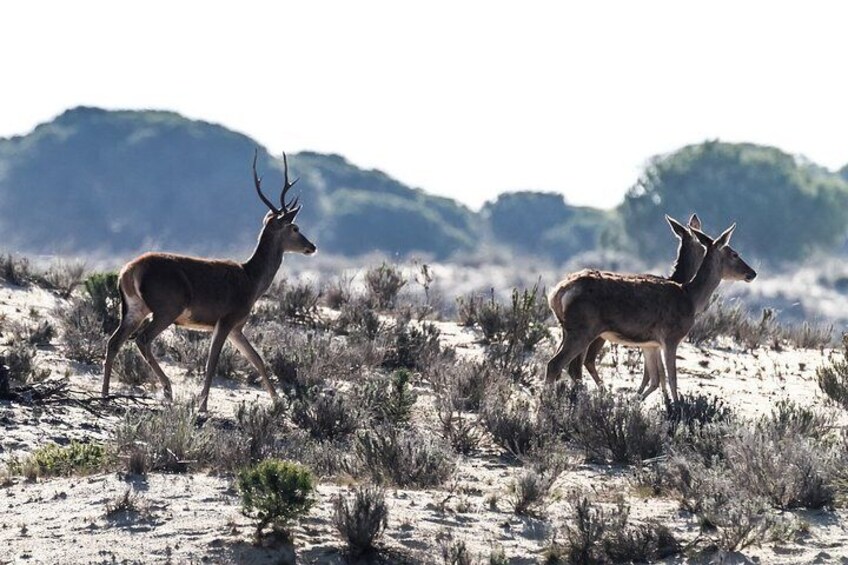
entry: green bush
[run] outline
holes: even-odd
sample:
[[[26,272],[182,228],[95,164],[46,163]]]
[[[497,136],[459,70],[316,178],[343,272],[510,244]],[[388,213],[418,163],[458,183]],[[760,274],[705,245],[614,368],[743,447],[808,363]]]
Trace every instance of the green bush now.
[[[274,459],[267,459],[251,467],[245,468],[238,474],[237,486],[241,496],[242,510],[245,515],[258,520],[257,529],[257,537],[261,535],[263,529],[269,525],[275,531],[284,533],[294,519],[308,512],[315,502],[312,496],[315,487],[312,473],[306,468],[296,463]]]
[[[108,459],[108,453],[104,445],[81,443],[73,441],[68,445],[63,446],[52,444],[41,447],[22,460],[14,461],[9,465],[12,472],[23,474],[31,479],[41,476],[67,476],[93,473],[103,468]]]
[[[118,326],[120,319],[120,293],[118,287],[118,274],[113,272],[106,273],[95,273],[89,276],[83,283],[86,292],[92,304],[102,323],[102,330],[104,334],[111,334]]]

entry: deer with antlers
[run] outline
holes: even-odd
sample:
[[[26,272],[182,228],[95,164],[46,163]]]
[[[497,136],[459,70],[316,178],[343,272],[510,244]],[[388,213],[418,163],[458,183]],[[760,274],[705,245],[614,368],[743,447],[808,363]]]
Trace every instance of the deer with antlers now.
[[[701,229],[701,222],[697,214],[692,214],[688,223],[688,228],[666,214],[665,218],[675,236],[679,240],[676,260],[671,274],[667,279],[681,284],[690,280],[695,274],[703,259],[706,249],[689,228]],[[643,346],[644,365],[643,378],[637,392],[643,399],[648,397],[661,383],[665,388],[665,372],[659,348]],[[585,367],[599,387],[604,387],[596,367],[596,358],[607,341],[602,337],[597,337],[586,350],[584,355],[574,359],[569,366],[568,371],[570,376],[576,381],[581,379],[581,364]]]
[[[121,323],[109,340],[104,368],[102,395],[107,399],[114,359],[121,346],[133,335],[143,357],[158,378],[166,398],[172,399],[171,383],[152,354],[151,343],[157,336],[172,324],[213,332],[205,370],[205,379],[199,402],[199,411],[206,412],[209,391],[224,341],[228,339],[259,373],[264,387],[273,398],[277,396],[262,359],[243,334],[243,328],[256,301],[269,287],[281,265],[284,251],[312,255],[317,249],[300,231],[294,221],[300,209],[297,198],[290,202],[286,201],[287,194],[297,180],[289,182],[287,159],[284,153],[284,181],[278,209],[263,193],[256,167],[258,150],[253,157],[253,178],[256,191],[261,201],[268,207],[254,252],[246,262],[200,258],[164,253],[146,253],[127,263],[119,272],[119,286],[121,301]]]
[[[644,347],[660,348],[664,357],[672,400],[678,402],[676,362],[677,347],[693,326],[695,314],[705,309],[712,295],[722,280],[743,280],[750,283],[756,276],[756,272],[728,245],[735,227],[735,223],[714,240],[697,229],[691,228],[692,232],[707,249],[700,266],[692,279],[682,284],[657,277],[642,275],[627,275],[587,270],[572,274],[558,284],[549,297],[549,303],[563,330],[563,339],[556,353],[547,364],[546,381],[553,382],[559,378],[563,368],[582,355],[588,346],[599,337],[615,343]]]

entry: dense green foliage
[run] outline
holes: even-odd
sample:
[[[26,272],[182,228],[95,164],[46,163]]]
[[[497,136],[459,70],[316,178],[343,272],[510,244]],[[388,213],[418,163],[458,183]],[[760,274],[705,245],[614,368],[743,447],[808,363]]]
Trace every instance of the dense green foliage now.
[[[306,468],[296,463],[274,459],[266,459],[255,465],[240,471],[237,482],[241,496],[243,513],[258,520],[257,533],[261,533],[265,526],[270,525],[277,531],[284,532],[293,520],[309,511],[314,503],[313,494],[315,483],[312,473]]]
[[[108,455],[103,445],[98,444],[80,443],[73,440],[68,446],[60,446],[56,444],[48,444],[38,448],[33,453],[22,460],[13,460],[9,466],[13,472],[22,474],[30,478],[49,476],[67,476],[79,474],[88,474],[100,470],[106,462]]]
[[[843,241],[848,223],[848,182],[840,176],[774,148],[745,144],[731,144],[714,141],[686,147],[670,155],[657,157],[650,162],[639,181],[630,189],[620,210],[629,241],[642,255],[653,258],[666,257],[669,253],[667,229],[663,221],[663,214],[685,217],[695,210],[711,231],[723,229],[735,221],[741,227],[734,235],[734,245],[743,250],[746,256],[774,260],[794,260],[817,248],[826,248]]]
[[[598,210],[568,205],[561,194],[534,192],[502,193],[497,199],[485,205],[482,212],[488,223],[489,229],[495,240],[526,254],[543,256],[559,261],[566,260],[579,253],[597,248],[609,223],[608,214]]]

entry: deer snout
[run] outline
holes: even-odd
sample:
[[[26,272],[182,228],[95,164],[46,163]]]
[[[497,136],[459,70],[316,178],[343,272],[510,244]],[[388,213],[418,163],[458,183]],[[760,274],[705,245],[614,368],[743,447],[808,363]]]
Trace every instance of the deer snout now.
[[[754,280],[758,274],[752,269],[745,275],[744,280],[746,282],[750,282]]]
[[[317,252],[317,247],[313,244],[311,243],[310,242],[306,248],[305,247],[304,254],[309,255],[311,255]]]

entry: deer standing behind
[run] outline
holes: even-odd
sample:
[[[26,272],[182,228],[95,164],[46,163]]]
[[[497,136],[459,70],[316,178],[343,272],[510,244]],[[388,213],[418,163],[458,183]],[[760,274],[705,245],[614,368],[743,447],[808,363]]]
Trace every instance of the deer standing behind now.
[[[678,402],[676,364],[676,350],[693,325],[695,314],[704,310],[708,304],[711,296],[722,280],[742,280],[749,282],[756,278],[756,273],[729,245],[735,224],[713,240],[695,228],[691,230],[706,248],[706,254],[694,278],[682,284],[657,277],[641,275],[628,275],[586,270],[571,275],[559,283],[549,297],[549,303],[563,330],[563,339],[556,353],[547,364],[546,380],[551,383],[560,377],[563,368],[583,353],[596,338],[601,337],[611,342],[642,347],[661,348],[668,373],[668,382],[673,401]]]
[[[104,368],[102,395],[107,398],[114,359],[121,346],[133,335],[140,352],[161,383],[166,398],[172,399],[171,383],[152,354],[151,342],[171,324],[213,332],[205,370],[205,379],[199,402],[199,411],[206,411],[209,391],[224,341],[228,339],[259,373],[264,387],[273,398],[277,396],[262,359],[243,334],[243,328],[254,304],[270,285],[281,265],[284,251],[313,255],[317,248],[300,231],[294,220],[300,209],[297,200],[286,202],[286,197],[294,182],[289,182],[287,160],[284,153],[284,181],[278,209],[261,191],[261,180],[256,171],[257,150],[253,160],[253,175],[255,188],[260,199],[268,207],[254,252],[248,260],[242,263],[226,260],[209,259],[163,253],[146,253],[127,263],[119,272],[119,286],[121,301],[121,323],[109,340]]]
[[[680,283],[688,282],[696,273],[706,252],[706,248],[688,228],[701,230],[701,222],[696,213],[691,215],[687,227],[666,214],[665,218],[675,236],[679,241],[676,259],[669,280]],[[643,350],[644,362],[643,379],[637,391],[643,399],[650,395],[661,383],[665,389],[665,371],[661,357],[661,353],[658,348],[644,346]],[[602,337],[598,337],[589,346],[582,357],[575,358],[570,364],[568,371],[571,377],[576,381],[581,379],[581,365],[585,366],[595,382],[600,387],[604,386],[596,367],[596,358],[607,341]],[[645,390],[650,382],[651,387]]]

